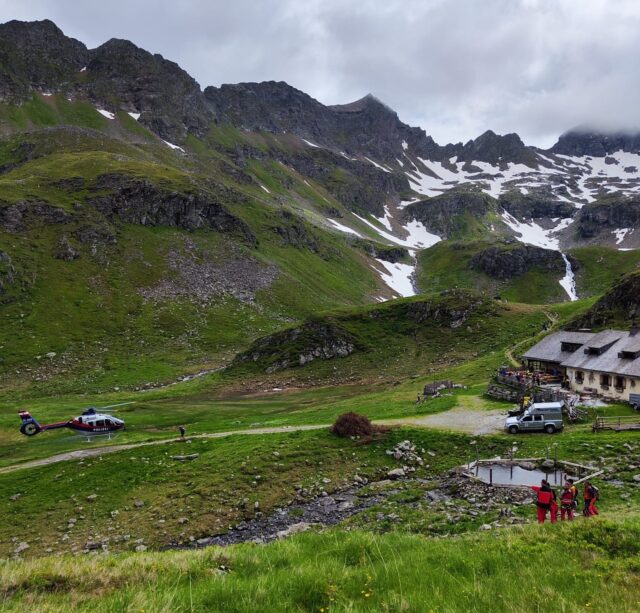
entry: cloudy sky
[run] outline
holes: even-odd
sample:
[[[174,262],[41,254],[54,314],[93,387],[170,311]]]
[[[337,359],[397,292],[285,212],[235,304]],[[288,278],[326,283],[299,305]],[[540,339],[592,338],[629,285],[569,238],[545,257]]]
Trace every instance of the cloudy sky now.
[[[94,47],[113,37],[125,38],[177,62],[204,86],[245,81],[284,80],[327,104],[344,103],[372,93],[396,110],[403,121],[422,127],[440,143],[470,139],[489,128],[501,133],[516,131],[530,144],[550,146],[560,132],[579,124],[594,124],[607,128],[640,127],[640,3],[636,0],[153,0],[0,0],[0,21],[52,18],[66,33]]]

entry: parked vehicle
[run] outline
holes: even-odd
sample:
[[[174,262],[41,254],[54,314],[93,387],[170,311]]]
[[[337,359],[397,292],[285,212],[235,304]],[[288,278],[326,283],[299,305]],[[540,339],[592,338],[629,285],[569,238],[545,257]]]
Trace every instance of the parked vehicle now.
[[[520,432],[545,432],[549,434],[562,430],[564,426],[563,417],[564,402],[549,402],[545,403],[535,403],[528,407],[521,415],[508,417],[505,422],[505,430],[511,434],[516,434]]]
[[[640,411],[640,394],[630,394],[629,401],[633,409],[637,411]]]

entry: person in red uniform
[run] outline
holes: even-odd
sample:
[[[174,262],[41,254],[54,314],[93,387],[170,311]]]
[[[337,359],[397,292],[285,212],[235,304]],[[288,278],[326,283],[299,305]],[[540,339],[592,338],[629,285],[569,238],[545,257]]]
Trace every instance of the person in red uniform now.
[[[595,503],[598,498],[598,489],[594,486],[588,481],[585,482],[583,497],[584,499],[584,506],[583,513],[585,517],[587,517],[599,514],[598,510],[595,505]]]
[[[564,521],[566,517],[571,522],[574,518],[574,494],[569,483],[566,483],[560,496],[561,508],[561,520]]]
[[[557,518],[557,505],[555,502],[555,493],[546,480],[541,480],[541,486],[531,486],[533,490],[537,492],[537,498],[536,502],[537,512],[537,518],[539,523],[544,523],[547,515],[547,511],[551,511],[551,518],[552,524]],[[555,512],[551,509],[555,503]]]

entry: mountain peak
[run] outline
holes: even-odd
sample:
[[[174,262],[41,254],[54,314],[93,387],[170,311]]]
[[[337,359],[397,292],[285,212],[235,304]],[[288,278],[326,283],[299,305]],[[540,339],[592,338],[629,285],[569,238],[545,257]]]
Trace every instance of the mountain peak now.
[[[484,161],[495,165],[501,162],[519,162],[526,163],[525,159],[530,157],[528,149],[521,139],[518,134],[514,133],[500,135],[491,130],[487,130],[474,140],[469,141],[463,146],[463,150],[459,158],[466,161]]]
[[[620,150],[633,153],[640,153],[640,130],[617,130],[605,131],[584,126],[579,126],[562,134],[556,143],[550,150],[553,153],[580,157],[584,156],[603,157]]]
[[[372,94],[370,93],[353,102],[339,105],[332,105],[327,107],[339,113],[356,113],[370,110],[371,111],[382,112],[396,116],[396,112],[387,105]]]

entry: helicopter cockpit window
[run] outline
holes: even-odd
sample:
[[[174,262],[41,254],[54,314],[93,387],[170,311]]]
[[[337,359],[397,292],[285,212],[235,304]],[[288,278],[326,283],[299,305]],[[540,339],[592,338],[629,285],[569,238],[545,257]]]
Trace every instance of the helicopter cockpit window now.
[[[99,427],[104,427],[105,423],[105,421],[103,420],[99,420],[96,422],[96,426]]]

